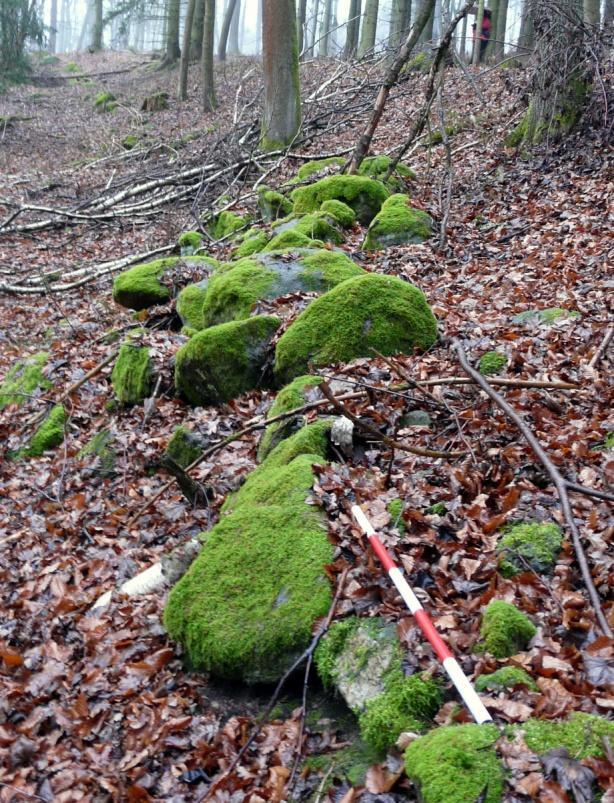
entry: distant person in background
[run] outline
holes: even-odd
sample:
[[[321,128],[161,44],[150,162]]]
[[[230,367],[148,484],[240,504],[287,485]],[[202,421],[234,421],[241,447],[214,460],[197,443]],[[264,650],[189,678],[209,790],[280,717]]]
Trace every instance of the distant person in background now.
[[[484,55],[490,38],[491,30],[491,10],[486,8],[485,8],[483,13],[482,28],[480,37],[480,41],[479,64],[484,60]],[[477,22],[472,25],[474,44],[475,45]]]

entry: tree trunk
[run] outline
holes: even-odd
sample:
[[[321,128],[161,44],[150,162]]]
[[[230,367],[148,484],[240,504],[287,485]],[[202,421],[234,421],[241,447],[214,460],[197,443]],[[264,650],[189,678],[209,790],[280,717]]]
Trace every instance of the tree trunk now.
[[[256,32],[256,45],[257,53],[260,53],[262,49],[262,4],[263,0],[257,0],[257,9]]]
[[[566,136],[581,116],[587,97],[588,81],[583,69],[584,58],[582,8],[573,0],[559,0],[556,5],[550,0],[533,0],[531,14],[540,46],[536,51],[537,65],[534,73],[531,97],[528,110],[522,122],[508,138],[508,145],[532,145],[547,141],[557,141]]]
[[[263,0],[263,64],[265,95],[261,139],[261,147],[265,150],[273,150],[287,145],[293,140],[299,129],[301,116],[297,28],[296,23],[296,12],[294,0]]]
[[[191,61],[200,61],[202,54],[203,26],[204,20],[204,4],[203,0],[195,0],[194,15],[191,31],[190,49],[189,53]]]
[[[92,34],[91,49],[94,51],[98,51],[102,50],[103,44],[103,0],[94,0],[94,21],[92,29]]]
[[[229,33],[233,16],[238,4],[238,0],[229,0],[228,4],[225,11],[218,46],[218,59],[221,61],[225,61]]]
[[[496,42],[496,32],[498,24],[499,9],[500,5],[500,0],[490,0],[491,18],[490,36],[489,39],[485,54],[485,59],[489,60],[495,52]]]
[[[611,25],[614,21],[614,0],[605,0],[604,12],[603,19],[603,24],[604,28]]]
[[[324,13],[320,28],[319,55],[321,57],[327,57],[329,54],[329,36],[331,27],[332,9],[332,0],[325,0]]]
[[[389,36],[389,47],[395,51],[406,36],[410,21],[411,9],[411,0],[393,0],[391,20]]]
[[[55,53],[57,46],[57,29],[58,25],[57,18],[57,0],[51,0],[50,11],[50,27],[48,48],[50,53]]]
[[[298,45],[299,55],[303,53],[305,42],[305,30],[307,6],[307,0],[299,0],[297,15]]]
[[[584,20],[586,24],[599,26],[600,21],[600,4],[599,0],[583,0]]]
[[[360,26],[361,12],[361,0],[350,0],[345,46],[342,57],[346,60],[351,60],[357,52]]]
[[[203,102],[203,111],[213,111],[217,104],[215,94],[214,67],[214,42],[215,20],[215,0],[204,0],[204,15],[202,49],[201,63]]]
[[[190,57],[190,47],[196,0],[188,0],[188,4],[184,21],[183,44],[181,52],[181,56],[178,87],[178,98],[181,100],[187,100],[187,94],[188,72]]]
[[[228,52],[232,55],[237,55],[240,53],[239,42],[239,30],[241,11],[241,0],[237,0],[231,20],[228,44]]]
[[[534,41],[534,37],[533,14],[532,5],[530,0],[524,0],[523,5],[520,30],[517,43],[517,56],[529,55],[533,51]]]
[[[484,15],[484,0],[479,0],[473,40],[473,46],[472,63],[475,67],[481,62],[481,42],[482,26]]]
[[[166,30],[165,55],[165,63],[172,64],[176,62],[180,55],[179,40],[180,10],[180,0],[168,0],[168,18]]]
[[[313,11],[313,23],[310,30],[309,37],[309,46],[305,54],[309,58],[314,58],[315,44],[317,33],[317,25],[319,13],[320,0],[314,0]]]
[[[358,56],[362,57],[367,53],[373,50],[375,46],[379,5],[379,0],[366,0],[365,8],[365,12],[358,51]]]
[[[460,43],[460,50],[459,54],[460,58],[464,61],[466,57],[466,49],[467,27],[467,16],[465,16],[463,20],[462,27]]]
[[[508,4],[508,0],[499,0],[499,4],[495,34],[495,40],[493,52],[494,58],[498,61],[504,58],[505,50],[507,24]]]
[[[434,14],[434,3],[433,5],[433,9],[423,29],[419,39],[419,43],[422,44],[431,43],[433,36]],[[429,0],[422,0],[423,3]]]

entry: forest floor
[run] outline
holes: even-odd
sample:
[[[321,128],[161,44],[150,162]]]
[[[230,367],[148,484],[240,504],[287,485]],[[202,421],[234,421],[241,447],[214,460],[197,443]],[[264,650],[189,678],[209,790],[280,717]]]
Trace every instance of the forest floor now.
[[[133,316],[111,301],[112,274],[61,294],[3,294],[0,300],[0,379],[24,355],[46,350],[50,391],[0,412],[0,586],[0,801],[196,801],[234,757],[270,692],[224,688],[187,669],[161,626],[163,594],[114,599],[100,615],[89,613],[95,599],[215,522],[222,499],[254,465],[258,434],[233,442],[193,474],[216,492],[208,508],[193,509],[174,487],[129,529],[125,523],[168,478],[151,469],[178,423],[193,426],[213,442],[265,413],[274,395],[256,390],[222,407],[190,409],[173,396],[171,358],[184,340],[174,329],[157,329],[156,350],[163,377],[160,397],[148,417],[142,407],[113,408],[109,365],[70,396],[68,436],[56,452],[14,463],[5,454],[23,445],[37,412],[112,352],[106,333],[133,324]],[[474,361],[496,347],[508,356],[507,378],[556,379],[578,384],[575,391],[508,388],[504,395],[525,418],[566,478],[604,491],[614,482],[608,355],[588,367],[610,325],[614,249],[607,220],[612,188],[612,156],[597,133],[582,131],[562,149],[544,149],[524,160],[503,141],[522,111],[523,70],[483,70],[466,79],[459,70],[449,70],[442,95],[452,150],[452,197],[445,243],[404,246],[366,255],[356,234],[343,247],[367,269],[407,277],[424,291],[440,323],[441,341],[425,355],[398,358],[399,371],[419,379],[463,375],[449,342],[460,338]],[[599,636],[594,610],[587,600],[572,547],[567,541],[550,578],[526,572],[509,581],[497,574],[496,533],[507,520],[562,520],[555,490],[510,421],[472,386],[439,386],[434,397],[455,409],[461,430],[435,406],[433,427],[404,434],[422,446],[463,448],[467,456],[454,460],[423,458],[370,445],[351,462],[322,468],[314,492],[329,517],[331,539],[338,547],[335,572],[351,567],[336,613],[382,614],[398,624],[411,666],[438,667],[383,573],[350,531],[347,503],[353,488],[415,584],[423,589],[428,608],[469,674],[491,671],[497,663],[471,651],[478,637],[481,609],[495,595],[516,603],[538,624],[538,635],[518,660],[538,682],[539,692],[517,689],[488,699],[500,723],[561,717],[574,710],[605,715],[613,706],[602,685],[613,643]],[[175,100],[176,71],[155,72],[143,54],[75,55],[80,73],[67,72],[68,57],[46,69],[47,83],[15,87],[0,98],[0,222],[13,214],[12,202],[60,208],[211,157],[239,106],[258,101],[259,67],[245,58],[218,70],[220,110],[202,115],[194,67],[187,103]],[[18,284],[46,271],[66,272],[172,243],[225,188],[217,185],[155,214],[29,231],[0,231],[0,282]],[[295,756],[299,693],[293,686],[239,768],[214,800],[289,800],[285,784]],[[368,771],[366,786],[354,789],[316,772],[302,774],[293,792],[295,799],[385,801],[418,799],[395,756]],[[604,601],[612,582],[612,511],[606,502],[574,494],[571,499],[596,587]],[[445,149],[426,135],[406,158],[418,177],[408,187],[414,203],[440,222],[445,209]],[[403,141],[421,104],[426,77],[416,72],[393,94],[372,151],[384,153]],[[570,799],[528,754],[507,755],[506,801]],[[322,130],[293,152],[314,157],[348,151],[367,112],[356,95],[356,117],[345,119],[341,99]],[[348,734],[334,722],[314,679],[304,755],[338,749]],[[102,480],[78,452],[101,428],[111,428],[120,448],[116,477]],[[407,401],[378,392],[352,409],[392,433]],[[333,374],[385,388],[402,377],[379,359],[363,359]],[[337,69],[333,62],[304,66],[305,97]],[[547,307],[579,312],[548,326],[515,316]],[[385,506],[395,496],[406,502],[406,533],[394,530]],[[436,722],[467,721],[451,689]],[[154,113],[139,111],[145,96],[167,90],[170,108]],[[94,113],[94,96],[111,91],[120,105],[110,113]],[[366,109],[376,83],[368,67],[358,65],[343,80],[368,80]],[[274,186],[293,174],[302,161],[289,158],[266,182]],[[590,764],[603,791],[609,782],[606,761]],[[422,510],[443,501],[444,516],[425,516]],[[128,152],[121,143],[130,134],[139,146]],[[212,256],[225,257],[225,244],[213,246]],[[17,217],[15,224],[36,219],[36,212]]]

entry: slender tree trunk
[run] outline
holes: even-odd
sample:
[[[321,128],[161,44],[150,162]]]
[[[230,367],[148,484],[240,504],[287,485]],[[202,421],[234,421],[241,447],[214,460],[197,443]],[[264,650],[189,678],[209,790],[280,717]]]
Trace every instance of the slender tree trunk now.
[[[433,38],[434,14],[434,5],[433,10],[426,23],[424,27],[420,36],[419,43],[422,44],[430,43]],[[422,0],[423,3],[428,0]]]
[[[358,56],[362,57],[367,53],[373,50],[375,46],[379,5],[379,0],[366,0],[365,8],[365,12],[358,50]]]
[[[495,40],[493,54],[496,61],[498,61],[504,58],[507,26],[508,0],[499,0],[499,4],[495,34]]]
[[[58,26],[57,15],[57,0],[51,0],[50,9],[50,22],[49,43],[48,45],[50,53],[55,53],[57,48],[57,30]]]
[[[460,44],[460,51],[459,55],[463,62],[466,58],[466,50],[467,28],[467,16],[465,16],[463,20],[461,33]]]
[[[605,0],[604,12],[603,17],[603,25],[604,27],[612,25],[614,21],[614,0]]]
[[[190,59],[190,47],[196,0],[188,0],[188,4],[184,21],[183,44],[181,52],[181,56],[178,87],[178,98],[181,100],[187,100],[188,71]]]
[[[397,48],[406,35],[410,20],[411,10],[411,0],[393,0],[389,38],[389,46],[392,50]]]
[[[103,44],[103,0],[94,0],[94,20],[92,30],[92,34],[91,49],[94,51],[98,51],[102,50]]]
[[[533,51],[534,43],[534,35],[533,14],[531,0],[524,0],[523,5],[520,30],[517,43],[517,53],[519,56],[528,55]]]
[[[263,0],[263,65],[265,94],[262,124],[261,147],[266,150],[272,150],[289,144],[298,132],[301,118],[298,49],[298,42],[295,4],[294,0]]]
[[[361,0],[350,0],[345,46],[342,57],[346,60],[351,60],[355,55],[357,51],[359,35],[361,11]]]
[[[260,53],[262,49],[262,4],[263,0],[257,0],[257,10],[256,33],[256,47],[257,53]]]
[[[485,53],[485,59],[488,60],[493,56],[496,46],[496,32],[498,24],[498,20],[500,5],[500,0],[490,0],[491,18],[490,36]]]
[[[229,33],[233,16],[238,4],[238,0],[229,0],[228,4],[225,11],[218,44],[218,59],[221,61],[225,61]]]
[[[228,52],[232,55],[237,55],[240,53],[239,42],[239,30],[241,11],[241,0],[237,0],[231,20],[228,43]]]
[[[302,54],[305,42],[305,31],[307,7],[307,0],[299,0],[298,4],[297,15],[298,48],[300,54]]]
[[[332,9],[332,0],[325,0],[324,8],[324,12],[320,28],[319,39],[319,48],[318,52],[320,57],[327,57],[329,54],[329,37],[331,25]]]
[[[204,111],[213,111],[217,104],[215,94],[214,67],[214,42],[215,20],[215,0],[204,0],[204,16],[202,50],[201,65],[202,79],[203,107]]]
[[[484,14],[484,0],[479,0],[473,42],[472,64],[476,66],[480,63],[481,47],[481,37]]]
[[[165,45],[165,63],[172,64],[176,62],[180,55],[179,40],[180,10],[180,0],[168,0],[168,12],[166,28]]]
[[[315,44],[317,36],[318,22],[320,4],[320,0],[314,0],[313,11],[313,18],[311,28],[309,34],[310,37],[309,42],[309,47],[306,53],[306,57],[313,58],[315,53]]]
[[[599,0],[583,0],[584,21],[588,24],[593,25],[599,25],[600,21],[600,4]]]

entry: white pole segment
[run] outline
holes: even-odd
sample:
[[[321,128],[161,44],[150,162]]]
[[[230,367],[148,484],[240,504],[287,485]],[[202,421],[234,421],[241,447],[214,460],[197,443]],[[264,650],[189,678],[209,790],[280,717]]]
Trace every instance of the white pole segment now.
[[[442,663],[445,670],[477,723],[480,724],[487,722],[492,722],[492,718],[460,666],[455,658],[445,658]]]

